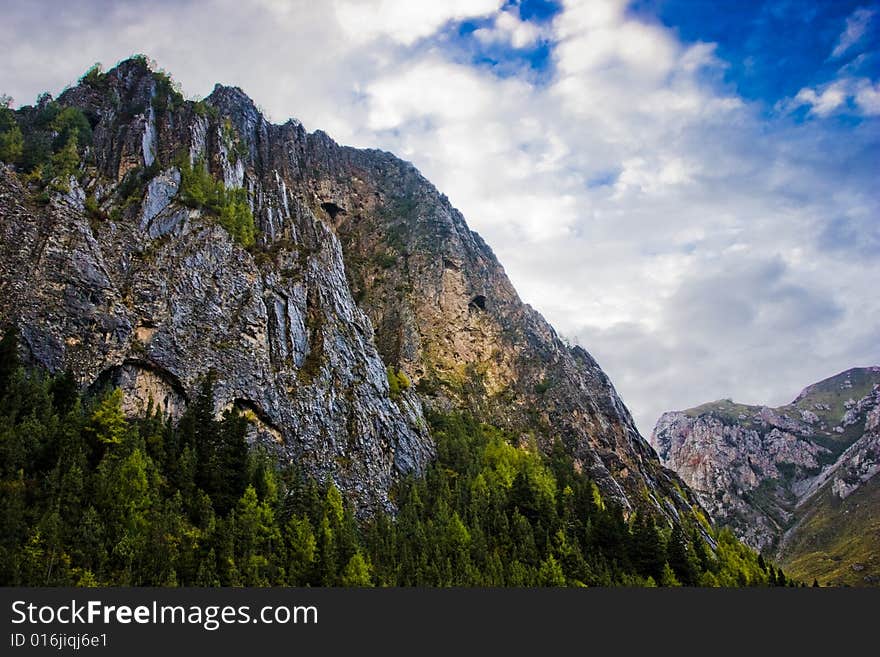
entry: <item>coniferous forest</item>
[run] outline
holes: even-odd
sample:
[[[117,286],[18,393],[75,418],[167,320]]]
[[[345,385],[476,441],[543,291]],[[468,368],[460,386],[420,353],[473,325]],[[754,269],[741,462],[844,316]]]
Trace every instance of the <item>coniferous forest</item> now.
[[[4,530],[0,538],[0,584],[36,586],[156,585],[161,586],[647,586],[715,586],[792,585],[783,572],[737,541],[728,530],[714,531],[699,520],[671,526],[647,513],[623,514],[620,508],[603,500],[595,484],[578,472],[561,447],[547,456],[533,446],[516,444],[503,432],[463,414],[428,415],[439,455],[423,477],[406,479],[395,488],[395,514],[382,509],[358,518],[332,482],[316,481],[291,466],[284,467],[245,440],[249,419],[234,409],[215,419],[211,377],[176,425],[155,411],[130,419],[122,412],[122,392],[110,388],[81,393],[70,373],[54,375],[21,367],[14,333],[8,330],[0,345],[0,510]]]

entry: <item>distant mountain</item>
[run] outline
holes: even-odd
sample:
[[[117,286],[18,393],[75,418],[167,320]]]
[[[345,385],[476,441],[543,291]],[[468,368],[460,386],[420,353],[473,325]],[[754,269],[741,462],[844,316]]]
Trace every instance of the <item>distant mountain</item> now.
[[[663,464],[679,473],[694,491],[715,522],[731,527],[742,540],[755,548],[776,556],[792,575],[807,581],[818,578],[821,583],[859,585],[880,583],[880,475],[880,393],[880,367],[854,368],[805,388],[791,404],[777,408],[742,405],[723,399],[683,411],[664,413],[650,438]]]

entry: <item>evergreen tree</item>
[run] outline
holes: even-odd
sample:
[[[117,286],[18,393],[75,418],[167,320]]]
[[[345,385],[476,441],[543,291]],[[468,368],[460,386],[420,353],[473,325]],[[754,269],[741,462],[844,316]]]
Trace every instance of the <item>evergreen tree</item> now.
[[[667,587],[678,587],[683,584],[678,580],[674,571],[668,563],[665,563],[663,567],[660,579],[660,586]]]
[[[276,559],[277,550],[283,545],[273,511],[267,502],[259,500],[254,487],[249,485],[236,507],[234,515],[235,519],[235,558],[246,586],[267,586],[277,582],[278,574]]]
[[[783,587],[787,586],[788,582],[786,577],[782,569],[778,568],[776,572],[776,581],[775,579],[776,586]]]
[[[639,573],[645,577],[651,576],[656,581],[660,581],[666,560],[666,553],[662,538],[652,518],[644,514],[639,514],[632,534],[631,545],[632,562]]]
[[[284,538],[286,547],[287,561],[287,571],[288,583],[293,586],[302,586],[313,581],[317,548],[317,544],[312,526],[307,517],[291,517],[286,525]]]
[[[676,522],[673,526],[667,546],[668,562],[678,580],[685,585],[691,585],[695,583],[698,577],[699,564],[694,562],[698,561],[690,549],[680,523]]]
[[[15,117],[15,112],[7,106],[8,96],[0,96],[0,161],[14,164],[19,162],[23,153],[24,143],[23,135]]]
[[[109,393],[99,404],[91,416],[91,420],[88,430],[92,433],[99,444],[105,447],[111,445],[119,445],[123,442],[128,426],[122,407],[122,390],[117,388]]]
[[[696,562],[700,571],[704,571],[711,570],[714,566],[705,542],[695,526],[691,533],[691,544]]]
[[[70,372],[53,377],[21,369],[9,331],[0,342],[0,368],[5,386],[0,396],[0,559],[0,584],[13,585],[322,585],[517,586],[697,584],[701,586],[788,585],[788,578],[724,530],[710,533],[714,548],[707,546],[696,520],[684,516],[668,532],[660,530],[651,514],[639,513],[628,523],[619,507],[604,502],[594,482],[579,471],[558,444],[547,457],[533,445],[460,414],[429,415],[439,456],[422,477],[404,479],[395,490],[396,517],[378,510],[370,518],[359,520],[334,483],[321,484],[298,468],[285,467],[247,448],[248,414],[230,408],[219,422],[214,416],[213,379],[206,376],[196,397],[177,424],[151,407],[143,418],[126,418],[118,389],[93,396],[79,393]]]
[[[541,563],[538,575],[538,582],[540,586],[549,587],[558,587],[565,586],[566,582],[565,576],[561,566],[552,555],[548,555]]]
[[[350,559],[343,570],[340,580],[340,585],[348,587],[363,587],[372,586],[371,573],[372,567],[360,552],[356,552]]]
[[[245,491],[248,481],[248,448],[245,436],[247,431],[248,420],[234,408],[225,413],[222,422],[210,425],[215,429],[217,437],[208,439],[216,451],[208,456],[208,463],[213,472],[203,475],[203,479],[210,482],[207,492],[214,502],[218,513],[225,514],[241,496]]]
[[[17,329],[14,325],[6,328],[3,332],[3,336],[0,340],[0,399],[4,396],[13,377],[21,366],[18,351],[18,333]]]

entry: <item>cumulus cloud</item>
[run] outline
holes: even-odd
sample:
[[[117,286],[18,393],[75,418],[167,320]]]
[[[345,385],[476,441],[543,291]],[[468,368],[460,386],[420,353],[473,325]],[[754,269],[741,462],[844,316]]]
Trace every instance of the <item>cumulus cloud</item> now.
[[[432,0],[342,0],[334,3],[337,18],[347,38],[357,41],[366,41],[386,37],[406,46],[432,34],[445,24],[452,20],[483,16],[493,13],[503,4],[503,0],[446,0],[439,2]]]
[[[513,48],[520,49],[533,45],[543,37],[543,30],[533,22],[521,20],[518,9],[512,7],[511,9],[499,12],[490,27],[482,28],[475,30],[473,36],[483,43],[490,44],[500,43],[505,44],[510,44]]]
[[[845,29],[841,34],[831,54],[831,58],[837,58],[842,56],[861,40],[867,31],[869,24],[874,17],[875,11],[863,8],[855,10],[847,19]]]
[[[810,105],[810,113],[820,117],[826,117],[839,108],[846,102],[847,94],[845,89],[846,85],[843,81],[838,81],[824,87],[818,91],[812,88],[802,88],[794,98],[794,106],[805,105]]]
[[[854,96],[855,102],[863,114],[869,116],[875,116],[880,115],[880,82],[871,83],[868,79],[863,79],[856,83]]]
[[[847,111],[864,116],[875,116],[880,114],[880,83],[873,83],[866,78],[841,77],[829,83],[812,88],[808,87],[802,88],[792,100],[781,102],[780,108],[790,111],[802,106],[809,106],[808,115],[824,118],[842,111]]]
[[[817,120],[846,110],[865,118],[842,136],[822,120],[798,121],[786,111],[773,115],[718,82],[725,67],[711,43],[683,44],[673,31],[632,15],[623,0],[566,1],[550,24],[531,23],[500,1],[413,4],[405,1],[284,2],[269,0],[245,7],[235,1],[98,3],[73,0],[56,14],[24,1],[8,3],[0,38],[7,47],[3,89],[22,102],[72,81],[93,61],[113,62],[133,52],[147,52],[179,80],[188,94],[205,95],[217,81],[241,86],[278,121],[296,115],[310,129],[322,128],[342,143],[390,150],[415,163],[452,201],[493,248],[525,300],[539,309],[562,333],[586,346],[606,369],[646,434],[661,411],[687,407],[721,396],[749,402],[785,403],[804,385],[850,366],[880,363],[880,300],[873,289],[880,273],[877,227],[880,205],[875,188],[878,88],[870,79],[849,73],[827,85],[807,87],[782,109],[807,106]],[[540,41],[550,46],[550,76],[541,80],[470,64],[443,48],[451,37],[526,48]],[[454,21],[480,17],[486,31],[460,36]]]

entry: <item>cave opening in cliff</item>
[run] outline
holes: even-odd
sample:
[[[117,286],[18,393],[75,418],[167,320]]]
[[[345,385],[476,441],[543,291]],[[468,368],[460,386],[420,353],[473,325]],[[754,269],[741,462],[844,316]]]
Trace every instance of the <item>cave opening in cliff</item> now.
[[[344,208],[333,202],[322,202],[321,206],[330,216],[331,220],[335,220],[338,215],[345,212]]]
[[[476,295],[471,301],[469,305],[474,308],[478,308],[479,310],[486,311],[486,297],[482,295]]]

